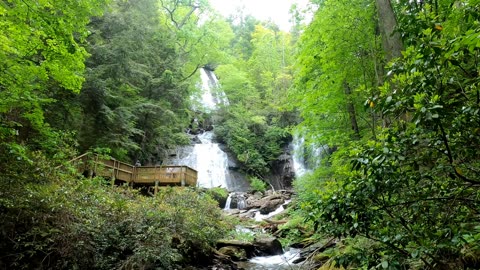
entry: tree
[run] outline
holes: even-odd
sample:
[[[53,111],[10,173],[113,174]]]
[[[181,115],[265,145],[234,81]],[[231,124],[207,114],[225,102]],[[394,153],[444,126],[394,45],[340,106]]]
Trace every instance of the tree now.
[[[473,0],[457,6],[453,1],[433,1],[437,5],[409,6],[398,13],[400,34],[406,38],[406,47],[401,58],[393,59],[389,67],[389,79],[365,104],[378,115],[382,115],[391,120],[388,126],[379,130],[376,137],[366,136],[354,144],[346,144],[328,158],[331,167],[318,169],[313,177],[299,181],[303,209],[320,232],[344,238],[348,245],[361,243],[363,247],[369,247],[357,252],[353,249],[346,250],[335,259],[342,264],[356,267],[394,269],[477,269],[479,229],[478,210],[478,146],[480,137],[477,131],[479,121],[478,76],[473,75],[478,69],[478,55],[480,48],[478,37],[479,2]],[[309,191],[301,185],[314,188]]]
[[[0,155],[4,159],[27,159],[26,149],[46,150],[53,154],[60,144],[59,140],[62,135],[48,125],[45,120],[45,107],[68,93],[78,93],[83,83],[84,61],[88,54],[82,45],[88,33],[86,26],[91,16],[100,14],[105,3],[103,0],[89,0],[78,3],[69,1],[52,3],[48,1],[30,2],[13,0],[0,4],[0,38],[1,42],[0,59],[0,135],[1,144]],[[4,166],[8,166],[8,161],[2,159],[1,172]]]
[[[313,20],[300,39],[300,49],[298,55],[295,91],[291,95],[299,108],[303,121],[301,125],[310,130],[311,138],[316,140],[319,145],[329,144],[334,145],[342,144],[352,138],[359,139],[364,130],[374,130],[374,121],[370,121],[364,110],[359,109],[363,107],[363,97],[377,90],[375,64],[379,58],[380,52],[374,29],[374,8],[368,1],[359,1],[324,1],[317,11]]]
[[[84,114],[80,138],[81,145],[84,150],[96,147],[106,147],[112,149],[112,154],[118,158],[134,160],[141,159],[144,163],[161,158],[158,147],[164,148],[188,141],[182,133],[188,122],[188,98],[190,94],[189,85],[184,79],[182,69],[184,64],[176,52],[176,46],[171,39],[171,34],[160,22],[157,1],[143,0],[133,2],[115,1],[111,10],[91,24],[92,34],[89,38],[89,48],[92,56],[87,63],[89,69],[85,86],[81,94],[82,105]]]
[[[396,57],[401,57],[401,52],[403,48],[400,33],[397,28],[397,24],[396,19],[391,2],[390,0],[376,0],[375,3],[376,3],[378,18],[378,26],[382,35],[383,47],[386,55],[387,62]]]

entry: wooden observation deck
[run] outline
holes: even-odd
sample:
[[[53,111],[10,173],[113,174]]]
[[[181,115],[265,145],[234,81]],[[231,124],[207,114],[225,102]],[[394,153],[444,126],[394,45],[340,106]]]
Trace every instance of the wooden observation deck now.
[[[112,179],[114,181],[122,181],[128,184],[136,184],[148,186],[196,186],[197,180],[197,171],[187,166],[160,165],[156,166],[136,166],[113,159],[102,158],[97,155],[86,153],[70,161],[77,169],[81,173],[86,173],[90,176],[94,175]]]

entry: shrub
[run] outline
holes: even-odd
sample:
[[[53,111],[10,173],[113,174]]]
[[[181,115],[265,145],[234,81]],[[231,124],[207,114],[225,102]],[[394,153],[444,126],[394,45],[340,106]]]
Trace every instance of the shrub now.
[[[33,182],[23,182],[16,178],[6,179],[2,176],[0,187],[1,198],[0,203],[0,252],[2,256],[0,264],[6,268],[47,269],[146,269],[150,268],[171,269],[199,261],[208,262],[215,241],[227,233],[227,223],[223,221],[221,211],[211,197],[192,189],[170,188],[163,189],[154,197],[144,197],[138,192],[127,187],[110,187],[103,178],[84,179],[80,180],[58,173],[48,175],[39,162],[37,175],[45,175],[43,181]]]
[[[253,190],[254,191],[258,191],[262,192],[266,191],[267,185],[265,182],[260,179],[256,177],[251,177],[249,178],[250,182],[250,185]]]

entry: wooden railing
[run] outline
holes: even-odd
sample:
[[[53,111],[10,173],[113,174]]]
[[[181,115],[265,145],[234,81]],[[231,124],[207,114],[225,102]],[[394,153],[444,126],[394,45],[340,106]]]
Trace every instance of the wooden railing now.
[[[129,184],[154,185],[156,186],[196,186],[197,180],[197,171],[187,166],[160,165],[156,166],[136,166],[113,159],[102,158],[96,155],[86,153],[69,161],[74,165],[80,173],[84,173],[87,176],[91,176],[95,175],[125,182]]]

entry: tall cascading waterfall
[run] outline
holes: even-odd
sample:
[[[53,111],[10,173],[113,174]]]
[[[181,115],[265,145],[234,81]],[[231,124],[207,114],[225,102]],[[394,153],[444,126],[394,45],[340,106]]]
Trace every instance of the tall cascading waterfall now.
[[[295,171],[295,175],[297,178],[302,176],[306,173],[310,171],[307,168],[305,158],[305,151],[304,147],[305,141],[304,137],[299,135],[295,134],[292,142],[293,148],[293,155],[292,155],[294,171]]]
[[[195,145],[177,148],[173,155],[164,162],[165,164],[180,165],[186,165],[198,171],[198,176],[197,185],[204,188],[223,187],[231,191],[245,191],[248,187],[248,182],[236,172],[232,172],[231,167],[234,167],[228,157],[227,153],[221,149],[221,145],[215,142],[213,131],[204,131],[203,133],[196,135]],[[201,86],[201,97],[199,101],[206,112],[212,112],[216,110],[219,105],[229,105],[228,100],[224,92],[218,89],[218,81],[214,73],[210,70],[203,68],[200,70]]]
[[[292,143],[293,153],[292,160],[293,158],[293,166],[295,171],[295,175],[297,178],[311,172],[320,165],[321,161],[323,155],[330,150],[328,145],[324,145],[320,146],[312,144],[306,144],[304,135],[294,134]]]

